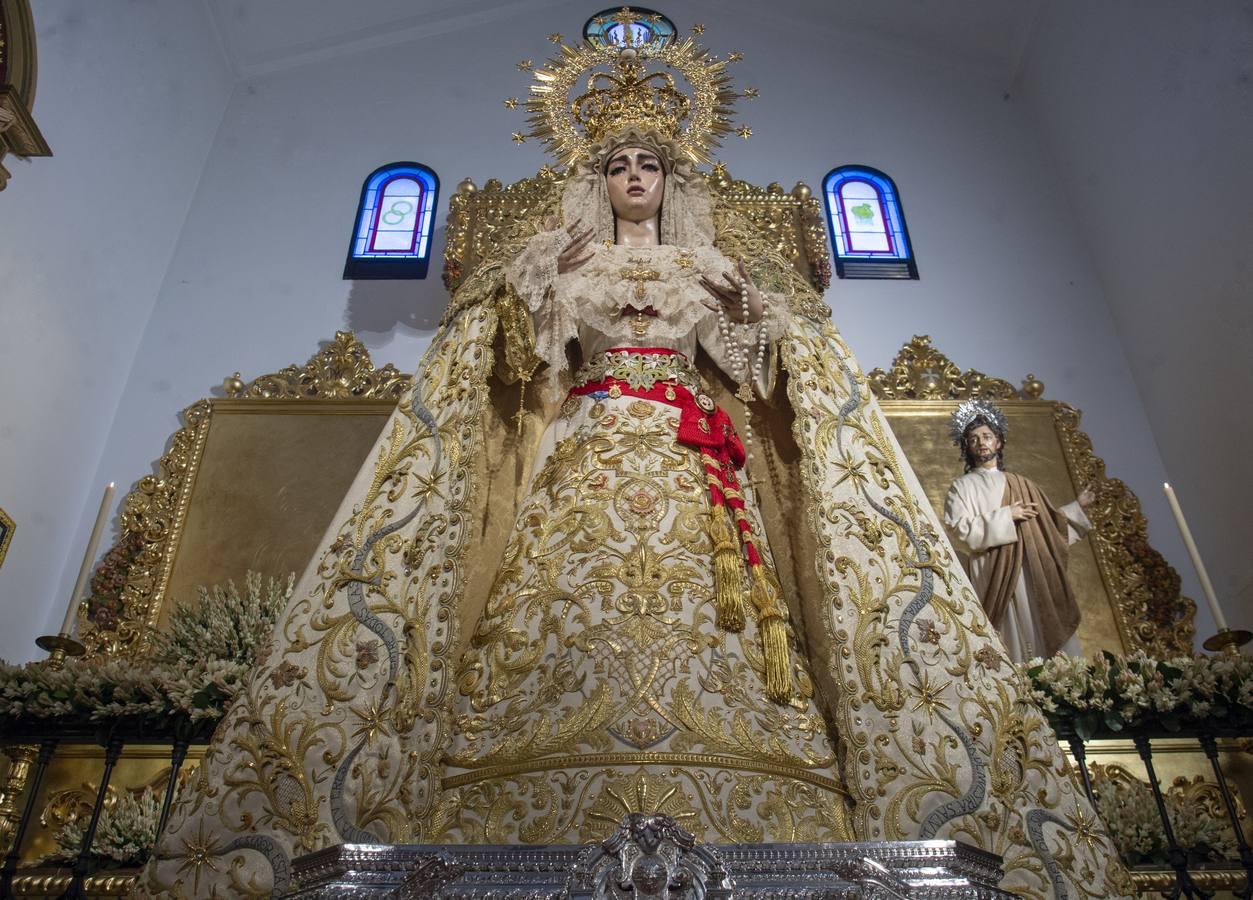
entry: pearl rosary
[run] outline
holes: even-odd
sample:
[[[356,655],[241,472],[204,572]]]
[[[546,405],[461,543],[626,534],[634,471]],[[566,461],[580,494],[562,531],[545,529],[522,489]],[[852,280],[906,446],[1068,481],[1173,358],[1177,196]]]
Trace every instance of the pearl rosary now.
[[[758,381],[765,364],[766,343],[766,328],[759,320],[757,332],[756,351],[754,356],[752,342],[747,338],[741,342],[734,339],[723,304],[718,304],[717,311],[720,332],[729,352],[732,366],[738,374],[739,386],[736,395],[745,405],[745,421],[744,432],[746,457],[750,462],[753,457],[753,439],[751,416],[752,385]],[[745,325],[750,324],[749,281],[740,278],[737,282],[739,288],[741,321]],[[763,298],[763,320],[765,313],[765,303]]]

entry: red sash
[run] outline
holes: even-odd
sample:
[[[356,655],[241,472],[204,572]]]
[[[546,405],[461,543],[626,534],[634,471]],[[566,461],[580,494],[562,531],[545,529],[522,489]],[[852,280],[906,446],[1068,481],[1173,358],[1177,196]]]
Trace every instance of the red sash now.
[[[753,543],[751,527],[744,512],[744,502],[736,470],[744,465],[746,458],[744,446],[728,414],[710,401],[705,404],[712,411],[705,411],[688,388],[672,380],[659,381],[646,389],[635,388],[626,382],[611,376],[570,389],[569,394],[583,396],[596,393],[606,393],[612,396],[629,396],[670,405],[680,412],[676,439],[678,443],[700,451],[706,470],[711,504],[715,507],[727,506],[736,520],[747,563],[752,568],[760,564],[760,558]],[[676,351],[664,348],[616,348],[608,352],[631,352],[650,355],[683,355]]]
[[[745,601],[751,602],[757,611],[765,668],[766,695],[775,702],[787,703],[791,695],[792,680],[784,612],[777,580],[768,570],[756,548],[736,470],[745,464],[746,452],[729,416],[702,391],[696,395],[677,378],[662,378],[643,389],[610,375],[572,388],[569,395],[607,394],[611,398],[628,396],[665,404],[680,411],[676,442],[699,451],[705,468],[711,506],[710,535],[713,546],[716,621],[726,631],[741,632],[745,625]],[[683,357],[676,351],[664,348],[618,348],[606,352]],[[699,385],[699,378],[682,373],[683,380]],[[744,561],[748,564],[751,586],[744,582]],[[728,513],[735,526],[733,531],[723,510]]]

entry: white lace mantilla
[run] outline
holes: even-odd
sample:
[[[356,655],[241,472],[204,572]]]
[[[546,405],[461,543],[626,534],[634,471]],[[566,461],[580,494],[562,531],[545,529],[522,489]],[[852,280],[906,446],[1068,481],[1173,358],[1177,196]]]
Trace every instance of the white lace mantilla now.
[[[591,260],[576,271],[557,276],[556,257],[568,238],[564,231],[538,233],[507,271],[510,282],[534,315],[538,355],[557,371],[567,369],[566,344],[578,339],[585,360],[614,347],[664,347],[694,358],[698,344],[720,368],[736,381],[742,381],[746,374],[732,363],[732,354],[719,330],[718,315],[703,304],[712,299],[699,282],[702,274],[721,283],[724,274],[733,272],[735,265],[714,247],[685,248],[667,245],[643,248],[614,245],[597,247]],[[762,321],[748,326],[730,322],[734,342],[755,345],[762,327],[771,346],[787,329],[786,302],[766,294],[766,314]]]

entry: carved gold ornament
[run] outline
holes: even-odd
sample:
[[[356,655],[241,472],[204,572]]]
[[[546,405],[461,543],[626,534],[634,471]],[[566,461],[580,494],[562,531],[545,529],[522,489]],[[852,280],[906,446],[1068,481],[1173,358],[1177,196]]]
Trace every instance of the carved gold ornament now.
[[[3,752],[8,760],[7,770],[0,786],[0,846],[8,847],[20,821],[21,808],[17,803],[22,794],[31,768],[37,757],[36,747],[32,745],[14,745],[4,748]]]
[[[338,400],[361,399],[398,399],[411,382],[411,376],[401,373],[391,363],[375,370],[367,348],[350,332],[338,331],[334,339],[302,366],[289,366],[275,373],[262,376],[245,385],[236,373],[225,381],[224,388],[228,397],[262,399],[319,399]]]
[[[1159,658],[1192,654],[1195,604],[1180,594],[1180,576],[1148,542],[1146,522],[1138,499],[1121,480],[1107,477],[1103,460],[1095,454],[1090,437],[1079,427],[1080,411],[1064,403],[1040,399],[1045,385],[1033,375],[1028,375],[1020,391],[1008,381],[971,369],[963,370],[932,345],[929,336],[916,336],[900,350],[888,371],[877,367],[867,375],[874,392],[883,401],[937,401],[945,404],[944,420],[937,420],[937,427],[947,427],[947,405],[956,400],[985,399],[1007,400],[1006,409],[1039,405],[1050,408],[1066,465],[1075,486],[1093,485],[1099,501],[1087,510],[1095,528],[1088,535],[1125,653],[1140,649]]]
[[[2,565],[7,554],[12,538],[16,526],[14,520],[0,507],[0,565]]]
[[[718,59],[689,38],[676,42],[658,39],[632,46],[600,45],[584,41],[574,47],[561,43],[558,54],[537,70],[526,105],[530,129],[526,136],[540,138],[563,167],[588,157],[591,146],[608,135],[632,125],[657,132],[663,138],[675,140],[682,153],[695,163],[707,162],[725,134],[732,132],[732,104],[739,96],[731,87],[726,68],[729,60]],[[588,75],[587,90],[571,100],[571,93],[584,74]],[[681,75],[691,89],[690,96],[677,86],[672,71]],[[647,71],[649,64],[661,66],[664,70]]]
[[[932,346],[930,336],[916,336],[900,350],[887,371],[877,367],[867,374],[876,395],[881,399],[912,399],[923,400],[987,398],[994,399],[1017,399],[1025,395],[1005,380],[988,376],[973,369],[964,372],[943,354]],[[1039,397],[1043,390],[1042,382],[1035,398]]]
[[[0,0],[0,163],[8,152],[22,158],[51,156],[52,152],[33,117],[37,71],[36,38],[29,0]],[[0,164],[0,191],[7,185],[9,172]]]

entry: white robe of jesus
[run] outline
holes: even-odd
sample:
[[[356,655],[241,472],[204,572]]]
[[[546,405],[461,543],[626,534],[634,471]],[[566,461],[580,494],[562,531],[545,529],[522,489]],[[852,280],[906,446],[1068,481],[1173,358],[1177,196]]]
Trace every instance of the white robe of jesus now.
[[[1018,533],[1009,506],[1003,505],[1006,489],[1006,476],[1000,469],[977,468],[954,480],[946,497],[944,521],[959,550],[968,555],[964,561],[974,587],[981,599],[987,589],[992,567],[987,550],[1018,541]],[[1024,567],[1018,574],[1013,597],[1000,621],[993,622],[1004,642],[1010,659],[1018,663],[1025,662],[1040,654],[1044,645],[1032,602],[1033,590]],[[1077,500],[1058,508],[1068,520],[1068,542],[1072,544],[1081,539],[1093,526]],[[1070,655],[1080,655],[1078,635],[1072,634],[1058,651]]]

